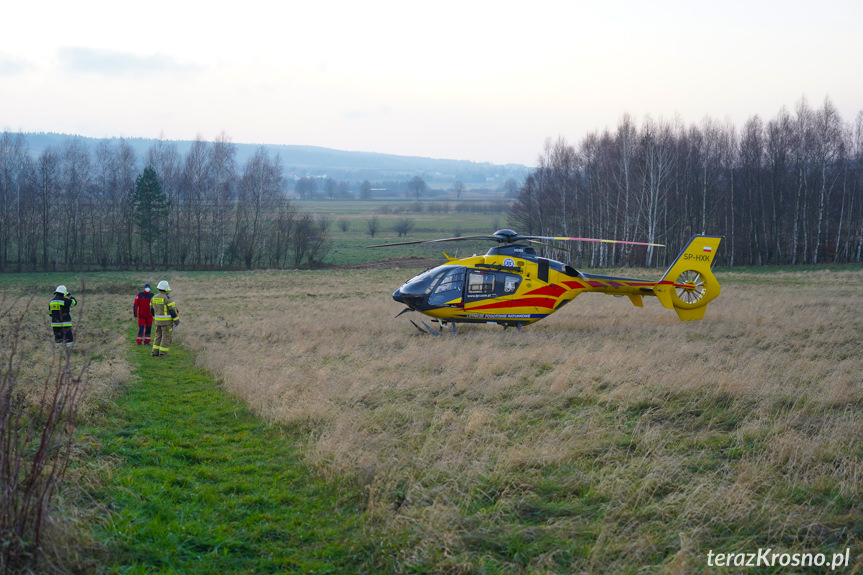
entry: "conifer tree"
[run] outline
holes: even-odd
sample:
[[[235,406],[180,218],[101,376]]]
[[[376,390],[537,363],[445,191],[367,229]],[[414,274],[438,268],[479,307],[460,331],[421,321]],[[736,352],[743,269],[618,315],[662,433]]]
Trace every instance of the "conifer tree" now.
[[[153,244],[165,236],[169,206],[168,200],[163,191],[156,172],[152,166],[147,166],[142,173],[136,179],[132,200],[135,222],[139,230],[141,240],[146,247],[149,263],[152,267],[153,261]]]

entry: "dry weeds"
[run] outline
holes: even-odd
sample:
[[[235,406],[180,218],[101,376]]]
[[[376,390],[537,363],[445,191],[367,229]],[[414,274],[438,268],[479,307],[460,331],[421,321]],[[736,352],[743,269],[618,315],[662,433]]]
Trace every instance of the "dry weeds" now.
[[[77,463],[68,468],[64,453],[52,454],[50,464],[37,457],[37,447],[47,445],[69,455],[71,460],[79,462],[84,455],[80,444],[72,442],[67,453],[63,446],[70,421],[76,424],[86,422],[114,397],[121,385],[131,380],[131,371],[125,356],[128,344],[117,327],[129,321],[119,310],[128,310],[127,298],[101,294],[97,296],[78,295],[79,306],[72,311],[77,341],[68,358],[72,376],[61,376],[62,367],[66,366],[66,349],[56,349],[47,313],[48,294],[41,298],[20,295],[20,288],[0,284],[0,360],[3,364],[0,370],[8,379],[7,396],[0,401],[15,402],[22,399],[28,415],[37,418],[42,428],[27,428],[11,425],[27,419],[5,421],[2,460],[7,469],[20,469],[20,480],[3,486],[6,496],[22,510],[16,518],[23,525],[35,522],[33,530],[39,537],[28,531],[24,535],[38,540],[39,573],[67,573],[86,563],[85,553],[94,546],[88,528],[94,520],[95,509],[80,505],[78,488],[91,480],[86,471]],[[69,421],[57,419],[56,412],[49,418],[51,402],[69,410]],[[34,518],[28,517],[25,502],[45,496],[33,509]],[[25,480],[31,468],[40,470],[31,479]],[[52,394],[51,389],[62,389],[63,393]],[[16,542],[3,541],[14,549]],[[22,541],[23,549],[33,541]]]
[[[863,361],[859,352],[863,330],[863,272],[719,273],[724,291],[701,322],[682,322],[652,299],[640,310],[626,300],[588,293],[555,315],[520,332],[492,326],[464,326],[456,336],[432,337],[415,331],[388,294],[415,270],[347,270],[320,272],[262,272],[222,276],[214,287],[211,276],[178,275],[170,280],[184,320],[177,335],[198,351],[199,364],[223,378],[225,386],[269,420],[296,427],[308,436],[307,461],[325,475],[366,486],[367,507],[382,532],[407,534],[414,546],[399,550],[404,566],[434,559],[442,569],[460,570],[488,536],[513,517],[524,517],[549,497],[580,512],[551,513],[523,536],[586,541],[591,557],[576,564],[587,572],[660,561],[672,566],[720,547],[750,552],[763,545],[792,550],[863,550],[851,503],[862,495]],[[529,567],[540,573],[557,560],[550,554],[532,558]]]

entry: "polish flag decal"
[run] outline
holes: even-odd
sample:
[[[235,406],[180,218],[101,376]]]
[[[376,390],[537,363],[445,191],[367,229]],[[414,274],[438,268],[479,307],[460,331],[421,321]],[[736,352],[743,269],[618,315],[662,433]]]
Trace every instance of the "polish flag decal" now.
[[[708,246],[704,246],[703,249],[704,252],[712,252],[712,247]]]

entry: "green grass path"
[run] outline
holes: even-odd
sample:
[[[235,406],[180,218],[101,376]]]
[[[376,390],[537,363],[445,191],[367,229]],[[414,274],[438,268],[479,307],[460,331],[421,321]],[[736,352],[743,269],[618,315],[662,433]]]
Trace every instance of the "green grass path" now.
[[[211,377],[195,367],[189,351],[175,344],[167,358],[151,358],[147,346],[136,346],[131,356],[139,380],[129,387],[99,427],[86,431],[97,439],[96,458],[113,458],[105,484],[92,494],[114,512],[111,521],[106,521],[96,537],[108,550],[103,572],[131,574],[330,573],[373,573],[370,547],[363,535],[360,512],[350,491],[323,482],[301,464],[294,438],[284,429],[266,424],[248,412],[244,405],[226,395]]]

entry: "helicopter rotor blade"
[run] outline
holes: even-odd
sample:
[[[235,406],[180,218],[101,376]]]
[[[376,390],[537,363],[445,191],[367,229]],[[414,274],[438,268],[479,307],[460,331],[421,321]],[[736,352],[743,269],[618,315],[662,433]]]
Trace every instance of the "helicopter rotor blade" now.
[[[664,244],[642,242],[618,240],[599,239],[593,238],[561,237],[541,236],[523,236],[522,239],[533,240],[569,241],[597,242],[606,243],[612,243],[660,247],[665,247]]]
[[[527,241],[532,244],[554,249],[559,249],[559,246],[558,246],[537,240],[533,239],[528,239]]]
[[[371,245],[365,247],[372,248],[406,245],[410,245],[457,241],[466,241],[489,240],[508,245],[520,241],[526,241],[549,247],[556,247],[551,245],[542,243],[544,241],[574,241],[612,243],[660,247],[664,247],[664,244],[631,241],[573,237],[539,236],[521,235],[510,229],[497,230],[494,234],[488,235],[465,236],[425,240],[417,240]]]
[[[433,243],[457,241],[495,240],[494,236],[485,235],[480,236],[466,236],[456,237],[425,240],[418,240],[399,242],[380,244],[366,246],[366,248],[374,248],[394,246]]]

